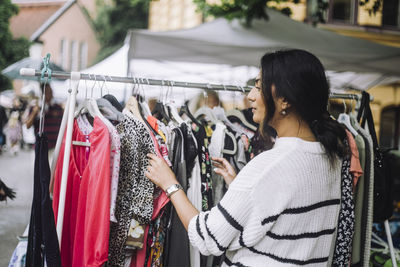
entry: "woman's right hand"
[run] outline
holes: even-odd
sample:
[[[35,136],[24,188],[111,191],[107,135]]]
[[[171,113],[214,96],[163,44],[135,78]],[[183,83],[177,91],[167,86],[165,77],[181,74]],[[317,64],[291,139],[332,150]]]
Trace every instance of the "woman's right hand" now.
[[[236,173],[233,167],[225,158],[213,157],[212,158],[212,163],[214,167],[217,167],[214,170],[217,174],[222,176],[224,179],[227,185],[229,185],[235,178],[237,174]]]

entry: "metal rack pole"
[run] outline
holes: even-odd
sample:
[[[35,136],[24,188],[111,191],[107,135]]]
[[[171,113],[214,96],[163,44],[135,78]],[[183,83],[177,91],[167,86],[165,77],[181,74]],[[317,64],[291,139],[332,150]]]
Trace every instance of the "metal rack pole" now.
[[[166,80],[131,77],[123,77],[103,75],[94,74],[90,74],[80,73],[80,80],[85,80],[102,81],[109,82],[130,83],[147,85],[158,86],[164,86],[183,87],[188,88],[209,89],[214,90],[235,91],[239,91],[246,92],[250,91],[252,87],[246,86],[227,85],[219,84],[203,83],[187,82]],[[19,73],[23,76],[41,76],[41,72],[38,70],[26,68],[22,68]],[[54,71],[51,75],[52,78],[64,79],[68,79],[71,77],[71,73]],[[47,73],[43,76],[48,77]]]

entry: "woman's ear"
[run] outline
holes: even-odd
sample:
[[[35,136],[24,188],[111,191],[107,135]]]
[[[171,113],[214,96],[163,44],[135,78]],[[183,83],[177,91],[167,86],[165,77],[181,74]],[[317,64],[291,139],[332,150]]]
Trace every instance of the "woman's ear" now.
[[[285,110],[290,109],[291,105],[287,100],[286,98],[280,98],[280,103],[283,110]]]

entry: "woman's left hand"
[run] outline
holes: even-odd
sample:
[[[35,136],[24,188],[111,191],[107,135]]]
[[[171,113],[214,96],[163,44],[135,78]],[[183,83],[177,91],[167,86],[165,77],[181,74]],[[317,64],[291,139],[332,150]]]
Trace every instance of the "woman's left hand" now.
[[[149,159],[149,165],[146,172],[145,173],[146,177],[152,181],[155,184],[165,191],[167,188],[174,184],[178,183],[175,175],[167,164],[164,160],[164,159],[158,157],[154,154],[146,154]]]

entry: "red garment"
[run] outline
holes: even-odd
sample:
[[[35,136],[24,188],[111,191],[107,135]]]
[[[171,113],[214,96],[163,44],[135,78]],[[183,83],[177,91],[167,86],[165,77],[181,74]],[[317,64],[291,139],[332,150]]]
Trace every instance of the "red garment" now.
[[[86,147],[73,145],[71,151],[65,205],[64,220],[61,249],[61,256],[62,266],[101,266],[108,258],[108,252],[110,204],[110,141],[108,129],[100,119],[96,117],[94,120],[93,130],[89,135],[89,140],[91,144],[90,149],[89,158],[86,157]],[[56,215],[58,208],[61,179],[63,157],[59,156],[55,174],[55,182],[53,200],[53,208]],[[72,139],[84,142],[86,139],[75,121],[73,130]],[[65,140],[65,136],[60,153],[64,154]]]
[[[136,255],[132,256],[130,267],[140,267],[144,266],[146,257],[147,242],[147,238],[149,229],[149,225],[146,225],[144,232],[144,241],[143,248],[138,250],[137,249]],[[164,191],[162,191],[160,195],[153,202],[153,209],[152,220],[154,220],[159,214],[162,208],[170,201],[169,199],[166,195]],[[152,139],[155,146],[155,150],[158,157],[163,158],[161,154],[159,146],[157,141],[154,135],[150,130],[149,132],[150,134]],[[150,116],[148,116],[148,120]]]
[[[360,162],[359,156],[359,152],[354,138],[351,133],[347,130],[346,131],[347,137],[352,155],[351,154],[350,171],[353,175],[353,191],[354,191],[359,178],[363,173]]]
[[[157,118],[156,118],[153,116],[149,116],[151,115],[147,116],[147,121],[152,128],[157,132],[158,132],[158,127]]]

